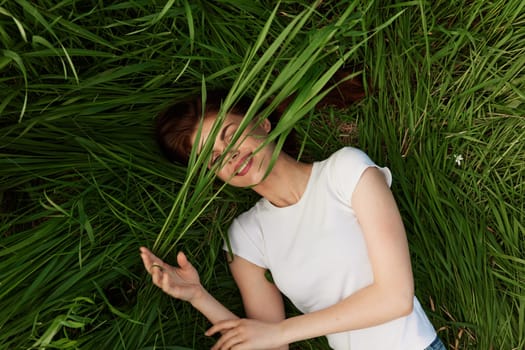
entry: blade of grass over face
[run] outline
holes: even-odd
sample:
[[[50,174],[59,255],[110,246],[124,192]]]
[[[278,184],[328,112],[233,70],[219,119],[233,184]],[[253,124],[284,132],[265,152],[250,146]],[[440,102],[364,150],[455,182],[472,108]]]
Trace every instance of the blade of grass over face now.
[[[273,108],[300,88],[304,93],[300,93],[294,101],[288,113],[284,115],[274,131],[268,142],[274,140],[277,136],[290,130],[295,122],[303,116],[316,105],[322,97],[322,89],[331,77],[350,55],[356,51],[355,47],[338,60],[326,73],[320,72],[309,73],[318,62],[319,56],[332,37],[334,37],[354,8],[350,6],[333,27],[327,27],[322,31],[317,31],[307,45],[303,48],[299,47],[298,52],[284,67],[282,73],[276,77],[271,86],[267,87],[269,74],[265,74],[266,78],[259,88],[259,92],[255,97],[251,107],[233,138],[232,146],[254,118],[254,112],[278,90],[279,94],[273,99]],[[211,188],[213,178],[207,170],[207,166],[215,137],[218,133],[224,117],[224,113],[218,120],[201,152],[201,156],[195,161],[195,154],[192,154],[189,171],[183,188],[179,191],[177,199],[158,237],[155,245],[160,251],[164,251],[160,242],[169,242],[170,250],[174,248],[185,233],[202,214],[208,205],[217,198],[218,192],[211,196],[206,196],[206,191]],[[255,62],[252,68],[250,68],[262,44],[268,41],[266,37],[276,14],[278,8],[275,8],[253,47],[249,50],[237,79],[233,84],[228,97],[224,102],[224,111],[234,104],[236,100],[248,87],[248,83],[266,71],[273,72],[276,68],[275,62],[283,61],[282,52],[287,52],[288,48],[312,14],[314,6],[298,14]],[[188,208],[201,208],[183,222],[183,213]],[[194,187],[189,187],[196,175],[200,177]],[[305,82],[305,75],[315,83],[311,86]],[[164,233],[169,225],[173,227],[166,238]],[[171,225],[177,213],[177,224]],[[384,25],[389,25],[396,17],[394,17]],[[189,190],[194,191],[192,195],[188,194]],[[366,43],[367,37],[361,43]],[[207,176],[201,177],[204,172]],[[302,106],[297,109],[296,105]],[[292,120],[288,119],[293,116]]]

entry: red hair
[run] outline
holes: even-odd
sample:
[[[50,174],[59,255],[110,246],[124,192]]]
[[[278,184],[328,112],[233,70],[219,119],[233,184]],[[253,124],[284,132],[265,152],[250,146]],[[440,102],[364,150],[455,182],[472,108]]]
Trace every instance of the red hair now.
[[[204,109],[202,103],[202,98],[200,95],[172,105],[158,115],[156,122],[156,139],[164,155],[171,161],[180,163],[187,165],[193,144],[192,143],[192,135],[195,133],[201,119],[209,116],[218,114],[220,110],[222,102],[227,97],[227,91],[218,90],[207,93]],[[246,115],[252,101],[246,98],[241,98],[228,112],[242,116]],[[273,125],[278,119],[278,114],[275,112],[268,118]]]
[[[187,165],[193,144],[192,137],[201,119],[219,113],[222,102],[227,95],[227,91],[219,90],[207,92],[206,105],[202,106],[202,99],[200,95],[172,105],[160,113],[156,120],[156,138],[162,152],[171,161]],[[340,84],[337,89],[332,90],[316,107],[320,108],[330,105],[340,108],[345,108],[364,97],[365,93],[361,79],[357,77],[346,81]],[[291,102],[295,96],[289,96],[268,118],[274,128],[281,115]],[[244,117],[252,102],[246,98],[242,98],[228,111]],[[294,156],[297,150],[292,132],[287,138],[283,147],[284,151]],[[352,73],[343,69],[334,74],[334,80],[340,80]]]

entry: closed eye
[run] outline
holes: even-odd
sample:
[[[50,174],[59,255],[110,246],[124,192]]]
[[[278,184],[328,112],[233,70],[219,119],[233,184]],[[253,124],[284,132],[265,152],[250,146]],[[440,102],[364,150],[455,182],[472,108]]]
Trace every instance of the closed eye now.
[[[217,162],[220,156],[220,155],[215,153],[212,155],[212,159],[211,157],[209,165],[210,168],[214,166]]]
[[[226,146],[230,144],[236,131],[238,127],[238,126],[233,123],[230,124],[223,128],[219,137],[225,145]],[[221,154],[217,153],[214,153],[210,159],[209,168],[213,167],[221,157]]]
[[[228,132],[229,133],[225,135],[225,139],[224,140],[226,144],[230,144],[237,129],[238,128],[229,128]]]

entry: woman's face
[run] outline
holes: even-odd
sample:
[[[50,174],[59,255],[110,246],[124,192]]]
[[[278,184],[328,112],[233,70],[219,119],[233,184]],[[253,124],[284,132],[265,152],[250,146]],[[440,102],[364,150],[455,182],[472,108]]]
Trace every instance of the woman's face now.
[[[264,142],[271,127],[270,122],[266,119],[258,126],[250,123],[237,140],[236,144],[228,149],[234,135],[238,129],[244,117],[231,113],[226,115],[225,119],[220,128],[214,142],[211,160],[207,167],[211,168],[220,163],[216,169],[216,175],[223,181],[233,186],[240,187],[246,187],[259,184],[263,179],[267,171],[274,148],[272,143],[262,149],[255,153],[258,147]],[[201,137],[198,143],[196,143],[197,130],[192,136],[192,143],[198,147],[197,153],[199,153],[212,131],[216,118],[215,114],[204,119],[201,131]]]

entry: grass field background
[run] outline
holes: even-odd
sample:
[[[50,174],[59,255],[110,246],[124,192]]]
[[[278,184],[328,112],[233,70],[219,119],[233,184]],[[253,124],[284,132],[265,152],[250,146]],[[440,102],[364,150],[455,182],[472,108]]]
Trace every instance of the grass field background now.
[[[221,301],[241,316],[243,308],[220,247],[230,221],[258,199],[249,191],[220,186],[197,162],[188,170],[163,160],[151,135],[154,116],[172,101],[212,87],[231,88],[230,102],[240,95],[252,96],[255,105],[272,101],[271,109],[291,94],[298,95],[271,136],[277,140],[295,128],[304,160],[321,160],[345,144],[362,148],[379,164],[388,166],[394,174],[393,190],[405,221],[412,254],[416,294],[449,349],[525,349],[525,5],[521,0],[409,1],[323,1],[312,8],[307,1],[158,1],[154,0],[104,1],[0,0],[0,349],[206,349],[214,342],[203,335],[210,324],[188,305],[169,298],[152,286],[139,258],[138,247],[145,244],[173,263],[176,251],[184,250],[201,274],[202,283]],[[342,66],[362,73],[369,92],[365,98],[345,110],[312,108],[324,92],[323,85]],[[290,349],[329,349],[323,338],[293,344]],[[298,312],[288,303],[288,315]]]

